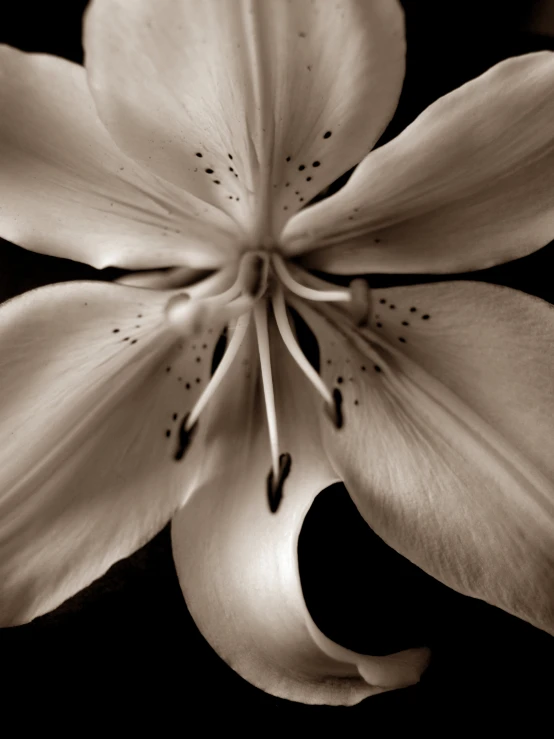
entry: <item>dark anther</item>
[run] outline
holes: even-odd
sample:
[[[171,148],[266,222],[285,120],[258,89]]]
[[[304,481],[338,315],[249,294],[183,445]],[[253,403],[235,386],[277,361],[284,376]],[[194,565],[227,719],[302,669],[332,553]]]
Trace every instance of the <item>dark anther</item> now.
[[[271,513],[276,513],[283,497],[283,489],[285,481],[290,472],[292,461],[291,455],[287,453],[282,453],[279,458],[279,469],[277,479],[274,479],[274,472],[272,468],[267,477],[267,497]]]
[[[214,348],[211,365],[211,375],[213,376],[218,366],[222,359],[226,349],[227,345],[227,327],[225,327],[222,332]]]
[[[334,388],[333,392],[334,408],[334,416],[333,421],[337,429],[341,429],[344,421],[342,411],[342,403],[343,401],[342,394],[338,388]]]
[[[197,423],[196,422],[190,430],[186,430],[186,424],[190,414],[187,413],[182,420],[178,430],[178,445],[174,457],[175,461],[180,461],[183,457],[191,441],[197,427]]]

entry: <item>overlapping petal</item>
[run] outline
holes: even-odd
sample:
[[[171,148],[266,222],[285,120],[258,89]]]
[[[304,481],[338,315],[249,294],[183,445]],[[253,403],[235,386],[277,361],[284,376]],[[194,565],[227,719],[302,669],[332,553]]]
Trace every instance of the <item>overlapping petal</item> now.
[[[2,445],[0,449],[0,620],[3,626],[23,622],[52,609],[105,572],[113,562],[133,552],[161,529],[185,498],[187,480],[198,463],[194,441],[182,460],[175,457],[182,444],[182,421],[210,377],[212,356],[219,334],[214,326],[185,346],[166,331],[162,311],[171,293],[99,283],[66,283],[29,292],[5,304],[0,311],[0,393]]]
[[[325,448],[363,516],[387,543],[451,588],[494,604],[544,630],[554,632],[554,492],[552,484],[551,425],[554,397],[552,370],[552,306],[507,288],[471,283],[449,283],[378,291],[378,325],[363,333],[342,325],[338,311],[330,311],[327,318],[305,309],[303,313],[320,340],[325,378],[342,390],[344,425],[340,431],[324,426]]]
[[[333,3],[283,0],[220,2],[213,0],[94,0],[89,8],[85,28],[86,65],[99,114],[120,148],[152,171],[219,206],[249,229],[253,240],[279,233],[280,223],[368,153],[391,117],[399,96],[404,70],[403,14],[396,0],[339,0]]]
[[[508,59],[429,106],[399,137],[366,156],[345,187],[333,197],[297,215],[286,227],[283,242],[290,255],[306,252],[305,264],[325,271],[344,274],[375,272],[404,273],[411,272],[444,273],[483,268],[528,254],[547,244],[554,235],[554,135],[551,123],[554,116],[554,53],[541,52]]]
[[[24,53],[3,45],[0,49],[0,233],[4,238],[32,250],[88,263],[99,268],[113,266],[141,269],[183,264],[204,268],[221,264],[236,250],[239,231],[226,215],[212,206],[149,173],[118,149],[100,122],[87,86],[85,71],[79,66],[54,56]]]
[[[210,455],[199,478],[196,492],[172,522],[174,557],[188,607],[204,636],[230,666],[253,684],[274,695],[306,703],[353,704],[369,695],[416,683],[429,658],[426,648],[409,650],[386,657],[371,657],[354,653],[332,642],[317,629],[306,609],[298,573],[297,544],[302,522],[318,491],[337,479],[324,456],[314,419],[319,409],[292,360],[273,342],[279,428],[282,451],[290,453],[293,461],[284,488],[284,497],[276,515],[270,512],[267,500],[266,480],[271,466],[260,385],[251,378],[236,376],[217,398],[227,429],[213,429]],[[243,400],[249,393],[247,406],[237,401],[237,388]]]

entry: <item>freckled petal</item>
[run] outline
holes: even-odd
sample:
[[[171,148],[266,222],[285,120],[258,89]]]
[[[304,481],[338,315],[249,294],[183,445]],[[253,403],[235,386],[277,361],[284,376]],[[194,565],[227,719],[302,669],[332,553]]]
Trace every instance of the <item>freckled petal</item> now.
[[[339,0],[334,3],[278,0],[222,2],[211,0],[94,0],[88,13],[85,29],[86,64],[100,116],[117,142],[127,153],[163,177],[201,195],[206,200],[220,206],[251,229],[257,211],[267,222],[266,208],[274,208],[274,231],[277,235],[283,222],[318,192],[361,159],[371,149],[395,110],[404,72],[403,14],[397,0]]]
[[[411,306],[423,311],[425,298],[430,305],[436,292],[437,301],[425,328],[414,329],[423,340],[416,347],[416,337],[402,345],[376,333],[356,334],[339,322],[332,329],[322,316],[304,309],[304,315],[320,340],[325,377],[343,391],[344,427],[337,432],[331,424],[324,425],[325,446],[359,510],[384,541],[433,576],[459,592],[485,600],[554,634],[554,497],[551,454],[553,394],[551,306],[503,288],[480,285],[448,285],[386,290],[380,294],[400,299],[393,310],[409,321]]]
[[[84,68],[62,59],[42,54],[27,54],[6,46],[0,46],[0,199],[0,235],[16,244],[35,251],[88,263],[98,268],[109,266],[137,269],[183,264],[204,267],[218,266],[227,258],[237,229],[227,216],[198,198],[160,180],[139,166],[118,149],[100,122],[87,86]]]
[[[174,458],[179,447],[181,422],[210,377],[212,357],[219,333],[212,329],[181,350],[178,341],[168,341],[163,332],[163,309],[170,293],[99,283],[70,283],[34,290],[5,304],[0,310],[0,395],[2,442],[0,449],[0,624],[9,625],[25,622],[53,608],[104,573],[112,563],[140,547],[164,525],[183,501],[194,458],[187,453],[179,463]],[[189,452],[197,454],[194,438]]]
[[[270,694],[305,703],[354,704],[370,695],[417,682],[428,661],[427,649],[413,649],[385,657],[370,657],[354,653],[327,639],[314,624],[305,605],[298,572],[297,543],[303,520],[318,492],[337,479],[321,452],[321,442],[317,434],[316,414],[321,412],[290,359],[283,357],[281,345],[274,352],[282,452],[289,452],[293,460],[278,513],[270,513],[266,495],[266,479],[271,465],[260,385],[252,383],[250,393],[239,390],[240,384],[252,381],[236,376],[232,393],[229,388],[218,400],[220,418],[225,420],[210,431],[211,445],[196,492],[172,521],[174,556],[181,584],[189,609],[203,634],[221,657],[241,676]],[[246,406],[237,403],[237,390],[242,399],[249,398]]]
[[[370,272],[457,272],[483,268],[529,254],[548,243],[554,237],[554,55],[548,51],[509,59],[434,103],[396,139],[367,156],[345,187],[330,199],[299,215],[288,226],[286,237],[290,254],[325,247],[306,255],[306,263],[320,269],[343,274]]]

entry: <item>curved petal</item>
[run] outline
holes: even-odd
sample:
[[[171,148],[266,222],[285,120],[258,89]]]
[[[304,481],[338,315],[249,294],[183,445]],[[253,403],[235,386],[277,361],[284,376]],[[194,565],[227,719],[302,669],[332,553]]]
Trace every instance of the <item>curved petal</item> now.
[[[235,394],[244,378],[237,377],[220,399],[222,417],[227,419],[226,429],[213,429],[222,439],[213,444],[195,493],[172,521],[174,556],[181,585],[191,614],[208,641],[234,670],[258,687],[274,695],[306,703],[355,704],[369,695],[416,683],[429,658],[426,649],[407,650],[387,657],[369,657],[349,651],[326,638],[313,623],[304,602],[298,570],[297,543],[303,520],[319,490],[337,479],[322,453],[314,421],[319,410],[290,359],[282,356],[282,347],[273,345],[279,412],[278,424],[282,452],[291,453],[291,469],[284,485],[284,497],[276,514],[270,513],[265,484],[271,466],[260,386],[252,383],[248,407],[240,406]]]
[[[550,445],[554,402],[552,368],[552,306],[508,289],[467,282],[380,291],[379,309],[395,314],[398,325],[385,337],[383,329],[355,330],[341,319],[338,311],[327,312],[327,319],[304,307],[302,311],[322,345],[322,364],[327,381],[342,389],[344,424],[339,432],[327,423],[324,429],[325,446],[359,510],[375,531],[391,546],[433,576],[458,591],[485,600],[545,630],[554,633],[554,516],[553,463]],[[404,345],[397,340],[408,336]]]
[[[288,226],[284,237],[291,255],[314,249],[305,257],[307,265],[334,273],[401,272],[442,273],[480,269],[528,254],[547,244],[554,236],[554,137],[551,122],[554,116],[554,53],[541,52],[507,60],[434,103],[396,139],[367,156],[345,187],[333,197],[298,215]]]
[[[0,172],[0,233],[5,238],[30,250],[89,263],[98,268],[109,266],[142,269],[184,264],[202,268],[214,267],[227,260],[237,238],[236,226],[226,215],[196,197],[160,180],[139,166],[116,147],[99,120],[87,86],[84,68],[62,59],[42,54],[28,54],[0,45],[0,157],[2,161]]]
[[[271,234],[271,211],[275,236],[286,218],[358,161],[372,148],[395,110],[404,74],[403,14],[397,0],[340,0],[331,4],[283,0],[220,2],[216,0],[94,0],[88,12],[85,28],[86,65],[99,114],[117,143],[131,156],[161,176],[193,192],[224,209],[247,228],[252,241]]]
[[[211,375],[212,354],[220,332],[210,328],[186,347],[165,329],[163,310],[170,294],[104,283],[67,283],[31,291],[5,304],[0,311],[0,395],[2,442],[0,449],[0,621],[4,626],[27,621],[51,609],[104,573],[113,562],[128,555],[156,533],[184,500],[186,482],[198,447],[194,444],[181,461],[175,458],[181,445],[181,423]]]

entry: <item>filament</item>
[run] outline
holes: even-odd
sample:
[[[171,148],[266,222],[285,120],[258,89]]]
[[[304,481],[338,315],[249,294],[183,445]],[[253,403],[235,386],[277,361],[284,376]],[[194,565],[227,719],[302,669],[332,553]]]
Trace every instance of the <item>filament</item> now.
[[[292,332],[286,311],[286,307],[282,288],[278,286],[274,294],[272,301],[276,322],[281,336],[287,348],[299,367],[318,392],[329,406],[334,407],[334,401],[330,391],[316,371],[308,361],[297,342]]]
[[[348,289],[318,290],[304,286],[293,278],[281,256],[276,253],[272,253],[272,263],[277,275],[285,286],[293,293],[303,298],[311,301],[328,302],[347,302],[351,301],[351,294]]]
[[[213,396],[231,365],[239,350],[250,323],[250,313],[248,313],[238,321],[228,346],[215,372],[204,390],[193,407],[188,417],[185,427],[185,431],[189,431],[194,425],[202,412]]]
[[[267,305],[265,301],[256,304],[254,308],[254,314],[264,395],[269,434],[270,448],[273,472],[276,480],[279,474],[279,448],[277,422],[273,385],[267,315]]]

